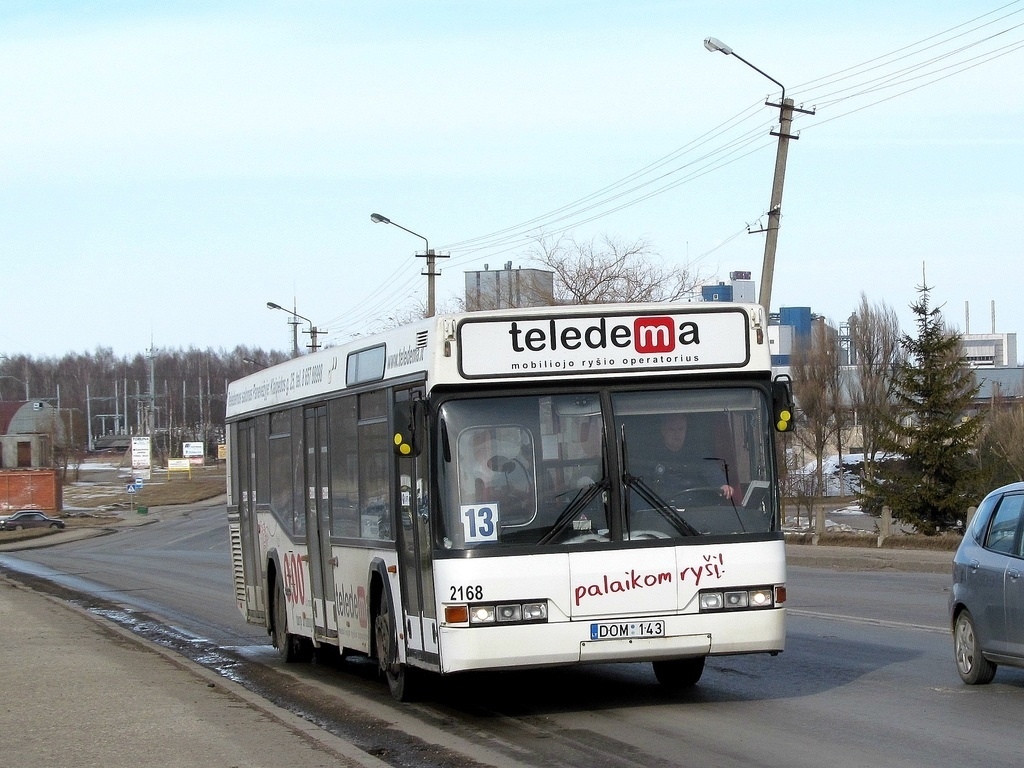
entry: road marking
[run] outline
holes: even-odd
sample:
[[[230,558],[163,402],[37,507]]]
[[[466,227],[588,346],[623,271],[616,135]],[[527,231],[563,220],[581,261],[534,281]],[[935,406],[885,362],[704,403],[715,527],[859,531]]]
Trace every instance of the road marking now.
[[[903,622],[883,620],[806,610],[789,608],[787,614],[805,617],[837,621],[898,629],[909,629],[940,634],[948,634],[951,630],[944,627]]]

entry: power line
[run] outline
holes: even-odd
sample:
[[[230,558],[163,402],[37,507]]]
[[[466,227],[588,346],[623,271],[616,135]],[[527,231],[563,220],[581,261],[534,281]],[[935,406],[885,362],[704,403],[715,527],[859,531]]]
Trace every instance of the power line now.
[[[705,176],[772,145],[774,141],[765,138],[764,128],[775,123],[761,120],[737,135],[732,135],[756,119],[762,103],[756,102],[684,145],[641,168],[589,194],[537,216],[493,232],[444,245],[442,249],[452,251],[449,267],[484,257],[492,258],[524,247],[552,231],[566,231],[639,204]],[[991,31],[993,26],[1024,12],[1024,8],[1003,12],[1024,1],[1015,0],[983,14],[885,54],[804,83],[793,90],[806,102],[817,92],[819,119],[801,127],[814,128],[933,84],[1015,52],[1024,46],[1022,39],[964,58],[965,53],[1024,28],[1024,22]],[[419,275],[415,274],[395,283],[405,267],[401,266],[362,302],[358,311],[333,318],[328,325],[338,322],[350,326],[366,319],[389,314],[383,308],[400,296],[405,300]],[[905,87],[904,89],[832,116],[822,117],[820,112],[850,101]],[[965,39],[977,33],[986,33],[979,39]],[[935,53],[924,60],[913,61],[929,52]],[[720,244],[716,249],[735,238],[739,233]],[[961,43],[949,51],[941,48]],[[858,82],[836,87],[853,79]]]

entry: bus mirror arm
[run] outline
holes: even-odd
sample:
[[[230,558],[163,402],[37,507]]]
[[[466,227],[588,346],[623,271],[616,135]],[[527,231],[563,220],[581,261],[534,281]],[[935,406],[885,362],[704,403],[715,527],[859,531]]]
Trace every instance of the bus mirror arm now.
[[[421,450],[420,440],[421,426],[423,422],[423,400],[409,400],[394,403],[394,448],[395,454],[401,457],[413,457],[418,456]]]

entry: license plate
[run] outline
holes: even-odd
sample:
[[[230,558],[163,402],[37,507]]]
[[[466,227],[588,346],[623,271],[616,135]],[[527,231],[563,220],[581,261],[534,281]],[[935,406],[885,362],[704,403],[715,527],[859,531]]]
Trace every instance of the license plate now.
[[[598,622],[590,624],[590,638],[593,641],[599,640],[665,637],[664,621],[633,621],[611,622]]]

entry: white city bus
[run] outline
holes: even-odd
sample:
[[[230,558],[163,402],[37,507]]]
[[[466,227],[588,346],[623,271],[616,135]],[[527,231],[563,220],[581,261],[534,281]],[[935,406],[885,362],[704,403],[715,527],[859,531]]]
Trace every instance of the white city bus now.
[[[395,698],[406,700],[431,673],[650,660],[661,684],[682,687],[698,682],[707,656],[783,651],[786,575],[773,432],[788,429],[792,403],[788,381],[772,380],[765,313],[758,305],[708,303],[599,305],[508,310],[441,316],[291,360],[230,384],[228,392],[228,507],[237,605],[249,622],[264,625],[284,660],[300,661],[331,647],[376,658]],[[687,443],[701,478],[683,478],[660,463],[665,419],[686,418]]]

